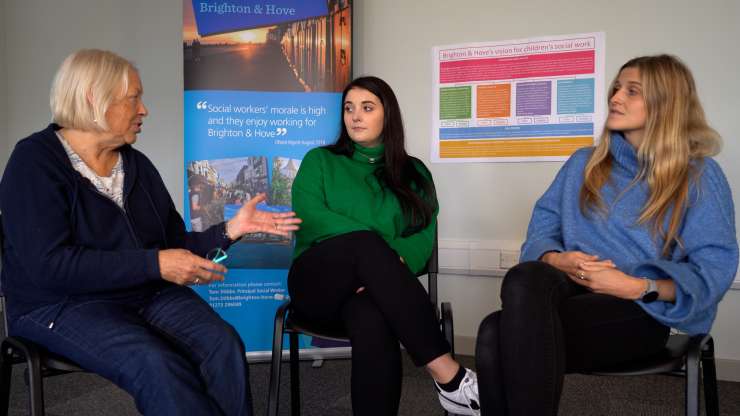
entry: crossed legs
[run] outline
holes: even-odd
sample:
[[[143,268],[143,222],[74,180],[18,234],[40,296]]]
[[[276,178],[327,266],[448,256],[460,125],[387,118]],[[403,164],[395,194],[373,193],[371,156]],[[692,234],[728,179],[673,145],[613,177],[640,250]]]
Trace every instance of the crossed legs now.
[[[325,241],[311,248],[296,259],[289,275],[288,284],[294,308],[306,319],[328,325],[342,324],[347,331],[352,347],[352,400],[354,415],[397,415],[401,391],[401,360],[399,341],[405,348],[416,365],[423,366],[446,355],[448,360],[441,358],[444,363],[456,365],[449,355],[449,347],[440,331],[432,304],[423,286],[400,260],[397,254],[376,233],[363,231],[345,234]]]
[[[663,349],[670,330],[653,319],[634,302],[606,295],[595,294],[574,283],[562,272],[543,262],[527,262],[512,268],[505,277],[501,292],[502,309],[491,314],[480,324],[476,349],[476,357],[482,415],[557,415],[564,374],[568,372],[581,372],[618,364],[655,353]]]

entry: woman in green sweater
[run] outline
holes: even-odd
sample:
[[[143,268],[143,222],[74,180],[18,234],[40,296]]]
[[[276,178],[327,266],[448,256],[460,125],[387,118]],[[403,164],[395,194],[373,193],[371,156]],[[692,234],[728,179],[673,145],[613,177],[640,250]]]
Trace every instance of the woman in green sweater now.
[[[306,319],[326,325],[339,325],[348,333],[352,347],[352,401],[354,415],[397,415],[401,391],[401,366],[400,341],[416,365],[425,366],[434,380],[442,407],[455,414],[479,415],[477,379],[475,373],[460,366],[450,355],[450,348],[439,329],[433,307],[425,290],[415,275],[423,270],[432,252],[435,236],[438,207],[431,175],[421,161],[408,155],[404,147],[404,130],[397,100],[389,85],[377,77],[362,77],[351,82],[342,93],[343,123],[340,135],[335,144],[307,152],[292,187],[293,210],[304,220],[298,233],[294,261],[287,281],[294,309]]]

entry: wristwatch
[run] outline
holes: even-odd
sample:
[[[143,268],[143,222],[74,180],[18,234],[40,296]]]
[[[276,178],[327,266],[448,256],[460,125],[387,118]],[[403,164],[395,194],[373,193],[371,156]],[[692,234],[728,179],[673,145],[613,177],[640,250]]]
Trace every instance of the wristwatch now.
[[[650,303],[658,299],[659,295],[657,285],[655,280],[646,278],[642,278],[648,282],[648,286],[646,290],[641,294],[641,301],[645,303]]]

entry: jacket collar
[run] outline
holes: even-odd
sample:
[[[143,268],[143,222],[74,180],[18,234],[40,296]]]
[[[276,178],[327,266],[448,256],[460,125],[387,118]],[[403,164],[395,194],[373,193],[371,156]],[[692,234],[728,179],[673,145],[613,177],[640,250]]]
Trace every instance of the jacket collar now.
[[[55,123],[51,123],[47,128],[42,131],[40,141],[54,156],[61,165],[69,173],[70,177],[76,180],[81,180],[82,176],[74,169],[64,148],[55,133],[63,127]],[[133,148],[127,144],[118,149],[121,155],[125,174],[124,181],[124,199],[127,197],[134,185],[137,178],[137,166]]]

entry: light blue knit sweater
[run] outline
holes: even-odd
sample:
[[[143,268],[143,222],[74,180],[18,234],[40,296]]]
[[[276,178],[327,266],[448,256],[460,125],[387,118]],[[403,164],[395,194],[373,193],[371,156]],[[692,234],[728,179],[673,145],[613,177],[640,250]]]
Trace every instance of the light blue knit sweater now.
[[[609,210],[607,217],[596,213],[585,217],[579,209],[579,193],[583,180],[583,170],[593,148],[580,149],[565,163],[551,185],[535,206],[521,254],[521,261],[538,260],[546,251],[568,251],[577,250],[613,261],[621,271],[633,276],[673,279],[676,285],[676,299],[674,303],[659,301],[647,304],[637,301],[641,307],[663,324],[692,334],[708,332],[716,315],[717,305],[732,283],[738,267],[738,246],[735,228],[733,201],[728,183],[719,165],[710,157],[691,165],[700,170],[700,177],[690,185],[689,205],[680,229],[680,238],[684,243],[684,248],[676,248],[669,259],[661,258],[662,240],[655,241],[648,226],[637,225],[637,219],[647,198],[647,184],[643,182],[630,186],[638,171],[638,161],[633,147],[618,133],[612,133],[610,151],[614,159],[610,181],[602,189],[602,196]]]

